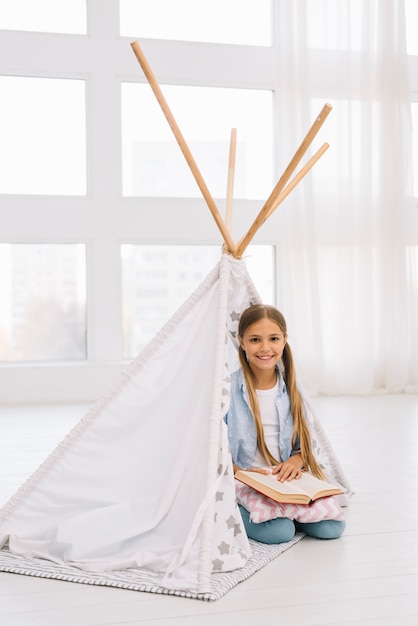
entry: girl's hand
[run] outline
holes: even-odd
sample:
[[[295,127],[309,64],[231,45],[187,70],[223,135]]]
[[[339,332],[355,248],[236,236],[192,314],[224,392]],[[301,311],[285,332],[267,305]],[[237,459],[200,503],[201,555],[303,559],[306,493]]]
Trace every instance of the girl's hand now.
[[[277,480],[280,482],[285,482],[286,480],[299,479],[301,478],[303,470],[300,466],[300,460],[298,461],[292,457],[291,457],[286,461],[279,464],[272,469],[272,474],[277,475]]]
[[[249,467],[251,468],[246,468],[245,472],[246,471],[249,471],[267,475],[267,474],[271,474],[273,468],[265,468]],[[234,464],[233,465],[234,475],[238,470],[243,469],[238,466]]]

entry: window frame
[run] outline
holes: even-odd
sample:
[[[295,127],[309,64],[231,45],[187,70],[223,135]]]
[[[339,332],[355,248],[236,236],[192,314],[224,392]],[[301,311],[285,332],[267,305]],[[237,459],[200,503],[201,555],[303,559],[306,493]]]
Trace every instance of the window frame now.
[[[6,75],[80,79],[86,81],[87,162],[87,195],[78,197],[9,195],[1,196],[0,219],[2,226],[1,242],[63,242],[86,244],[87,282],[87,361],[82,363],[23,364],[18,366],[1,365],[0,403],[51,402],[89,402],[104,393],[126,366],[123,360],[120,253],[121,244],[173,243],[186,245],[209,244],[222,246],[221,237],[203,198],[134,198],[122,196],[121,143],[121,82],[147,82],[130,48],[131,39],[119,36],[117,30],[119,22],[118,0],[107,0],[105,12],[101,2],[87,1],[87,36],[13,31],[2,31],[0,41],[0,74]],[[279,93],[280,81],[277,71],[276,46],[266,47],[155,40],[148,39],[141,44],[160,83],[206,86],[234,86],[245,89],[266,89]],[[258,200],[235,200],[232,235],[236,241],[247,231],[251,220],[261,207]],[[332,76],[323,71],[323,61],[329,54],[318,51],[312,58],[312,76],[318,87],[318,96],[332,88]],[[269,228],[260,230],[253,242],[259,244],[280,245],[280,235],[272,216]],[[418,102],[418,56],[409,56],[411,101]],[[418,211],[413,214],[410,231],[418,246]],[[277,153],[274,157],[276,174],[281,174]],[[216,199],[221,212],[225,210],[225,199]],[[278,113],[278,102],[273,100],[274,115]]]

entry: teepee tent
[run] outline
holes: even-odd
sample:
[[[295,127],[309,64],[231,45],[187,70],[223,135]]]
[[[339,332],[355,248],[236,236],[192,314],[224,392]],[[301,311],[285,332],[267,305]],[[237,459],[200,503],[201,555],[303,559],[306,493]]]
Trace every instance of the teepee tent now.
[[[0,511],[0,570],[54,578],[210,599],[214,599],[258,568],[254,560],[258,547],[247,539],[235,498],[235,485],[224,417],[228,408],[230,374],[237,364],[237,327],[240,313],[252,303],[261,301],[241,257],[257,230],[326,149],[326,144],[292,180],[288,182],[329,111],[328,106],[316,121],[249,231],[236,246],[232,240],[229,231],[210,194],[137,42],[132,47],[156,95],[214,217],[224,240],[224,251],[216,267],[107,392]],[[304,398],[315,450],[326,472],[348,490],[348,485],[337,459],[309,404],[308,398]],[[235,572],[235,583],[223,582],[226,572]],[[269,547],[269,555],[277,554],[277,548]],[[271,556],[264,556],[259,563],[265,564]]]

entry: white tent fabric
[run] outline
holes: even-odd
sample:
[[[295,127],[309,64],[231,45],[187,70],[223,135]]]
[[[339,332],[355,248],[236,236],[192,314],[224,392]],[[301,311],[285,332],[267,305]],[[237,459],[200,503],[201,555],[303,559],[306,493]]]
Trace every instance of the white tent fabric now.
[[[8,544],[9,553],[44,559],[88,571],[103,572],[136,568],[162,573],[162,587],[201,593],[210,591],[211,573],[231,571],[243,567],[252,555],[235,499],[234,481],[224,418],[228,406],[229,373],[236,362],[234,343],[240,312],[250,304],[260,300],[243,262],[224,253],[220,262],[201,285],[122,375],[0,512],[0,545]],[[308,404],[306,404],[316,450],[324,467],[343,487],[347,484],[333,452]]]

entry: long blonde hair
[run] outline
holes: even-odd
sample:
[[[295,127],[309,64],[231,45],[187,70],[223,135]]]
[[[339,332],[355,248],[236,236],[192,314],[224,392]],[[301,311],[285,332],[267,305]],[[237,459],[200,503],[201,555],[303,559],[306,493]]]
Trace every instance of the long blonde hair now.
[[[304,413],[302,399],[296,384],[296,376],[292,352],[287,340],[282,354],[283,374],[289,396],[294,425],[292,440],[292,447],[298,435],[299,437],[301,454],[305,469],[309,470],[312,474],[320,478],[325,478],[323,473],[313,454],[310,433]],[[240,345],[239,352],[239,357],[248,390],[250,403],[255,422],[257,434],[257,445],[261,453],[269,464],[278,464],[279,462],[269,451],[266,444],[258,399],[256,391],[255,378],[246,357],[245,351]],[[242,339],[248,327],[264,318],[267,318],[277,324],[286,338],[287,334],[287,326],[284,316],[274,307],[270,305],[257,304],[251,306],[244,311],[240,317],[238,333]]]

